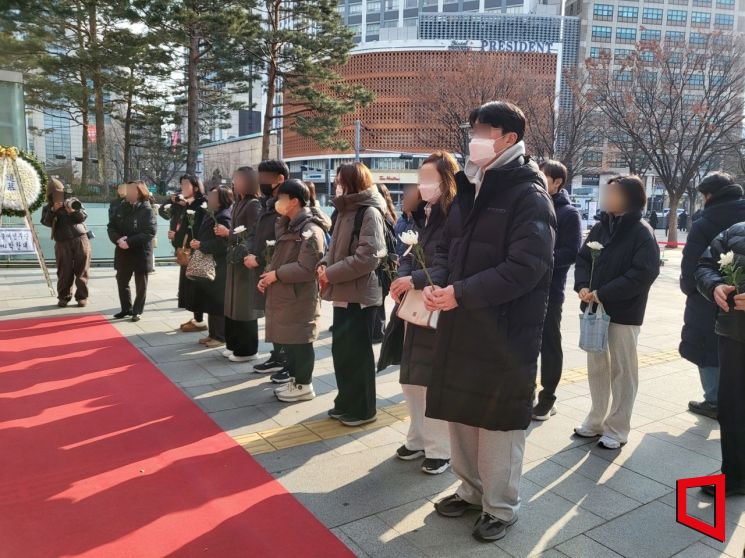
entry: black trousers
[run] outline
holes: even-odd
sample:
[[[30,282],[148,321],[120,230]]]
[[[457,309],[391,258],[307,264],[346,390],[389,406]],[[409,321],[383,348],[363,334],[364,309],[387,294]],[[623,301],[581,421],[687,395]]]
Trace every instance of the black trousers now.
[[[720,425],[722,464],[721,471],[726,475],[727,483],[735,483],[745,486],[745,344],[726,337],[719,336],[719,347],[720,375],[718,395],[718,418]]]
[[[282,344],[288,368],[292,377],[294,377],[296,383],[306,385],[311,384],[315,361],[315,354],[312,342],[304,344]]]
[[[251,356],[257,354],[259,341],[258,336],[258,320],[244,321],[233,320],[225,316],[225,334],[226,348],[231,351],[237,356]]]
[[[123,312],[131,313],[135,315],[139,315],[143,313],[145,304],[148,279],[148,272],[135,272],[133,269],[117,270],[116,277],[121,308]],[[134,274],[136,294],[134,304],[132,303],[130,285],[130,280]]]
[[[208,314],[208,335],[211,339],[223,342],[225,342],[225,317],[222,315],[216,315]]]
[[[376,316],[376,320],[374,325],[373,336],[373,340],[376,342],[381,342],[384,337],[385,328],[386,324],[386,316],[385,303],[383,300],[383,304],[377,307]]]
[[[347,308],[334,307],[332,341],[332,355],[338,391],[333,407],[355,419],[369,419],[376,414],[375,363],[372,343],[373,331],[378,310],[377,306],[361,308],[359,304],[349,304]]]
[[[552,404],[556,401],[555,391],[560,381],[563,367],[563,355],[561,329],[562,309],[563,303],[549,302],[543,329],[541,352],[541,383],[542,389],[539,395],[539,401]]]

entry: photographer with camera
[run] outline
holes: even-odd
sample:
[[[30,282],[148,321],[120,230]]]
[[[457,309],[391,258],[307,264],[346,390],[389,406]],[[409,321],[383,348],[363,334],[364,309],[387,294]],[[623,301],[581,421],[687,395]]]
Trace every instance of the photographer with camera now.
[[[71,299],[73,282],[75,283],[75,298],[79,307],[86,307],[88,296],[87,283],[91,257],[91,249],[88,229],[84,223],[87,215],[80,200],[71,196],[71,192],[57,178],[50,177],[46,204],[43,208],[41,221],[43,225],[51,228],[52,237],[55,242],[55,253],[58,281],[57,285],[58,307],[66,307]]]

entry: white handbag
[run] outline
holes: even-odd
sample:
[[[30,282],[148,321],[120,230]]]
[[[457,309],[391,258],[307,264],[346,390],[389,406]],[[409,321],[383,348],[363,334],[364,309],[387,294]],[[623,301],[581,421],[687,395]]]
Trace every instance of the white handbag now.
[[[436,329],[440,312],[440,310],[430,311],[426,309],[424,302],[422,291],[413,289],[406,292],[403,299],[399,305],[397,312],[397,316],[401,319],[409,323],[422,327],[432,329]]]

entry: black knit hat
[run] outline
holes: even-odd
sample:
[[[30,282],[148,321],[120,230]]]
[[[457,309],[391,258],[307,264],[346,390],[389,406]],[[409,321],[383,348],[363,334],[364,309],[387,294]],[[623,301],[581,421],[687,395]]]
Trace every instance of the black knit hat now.
[[[719,190],[726,189],[732,189],[732,186],[739,187],[742,193],[742,188],[736,183],[733,176],[725,172],[717,171],[709,174],[698,184],[697,189],[701,194],[716,194]]]

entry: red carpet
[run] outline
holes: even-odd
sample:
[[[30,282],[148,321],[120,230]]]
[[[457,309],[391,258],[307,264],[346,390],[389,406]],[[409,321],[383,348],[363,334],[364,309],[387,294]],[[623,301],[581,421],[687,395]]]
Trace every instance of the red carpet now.
[[[0,321],[0,554],[1,558],[52,558],[78,556],[114,558],[187,557],[260,557],[351,556],[349,550],[328,530],[102,317],[92,315],[57,319]]]

